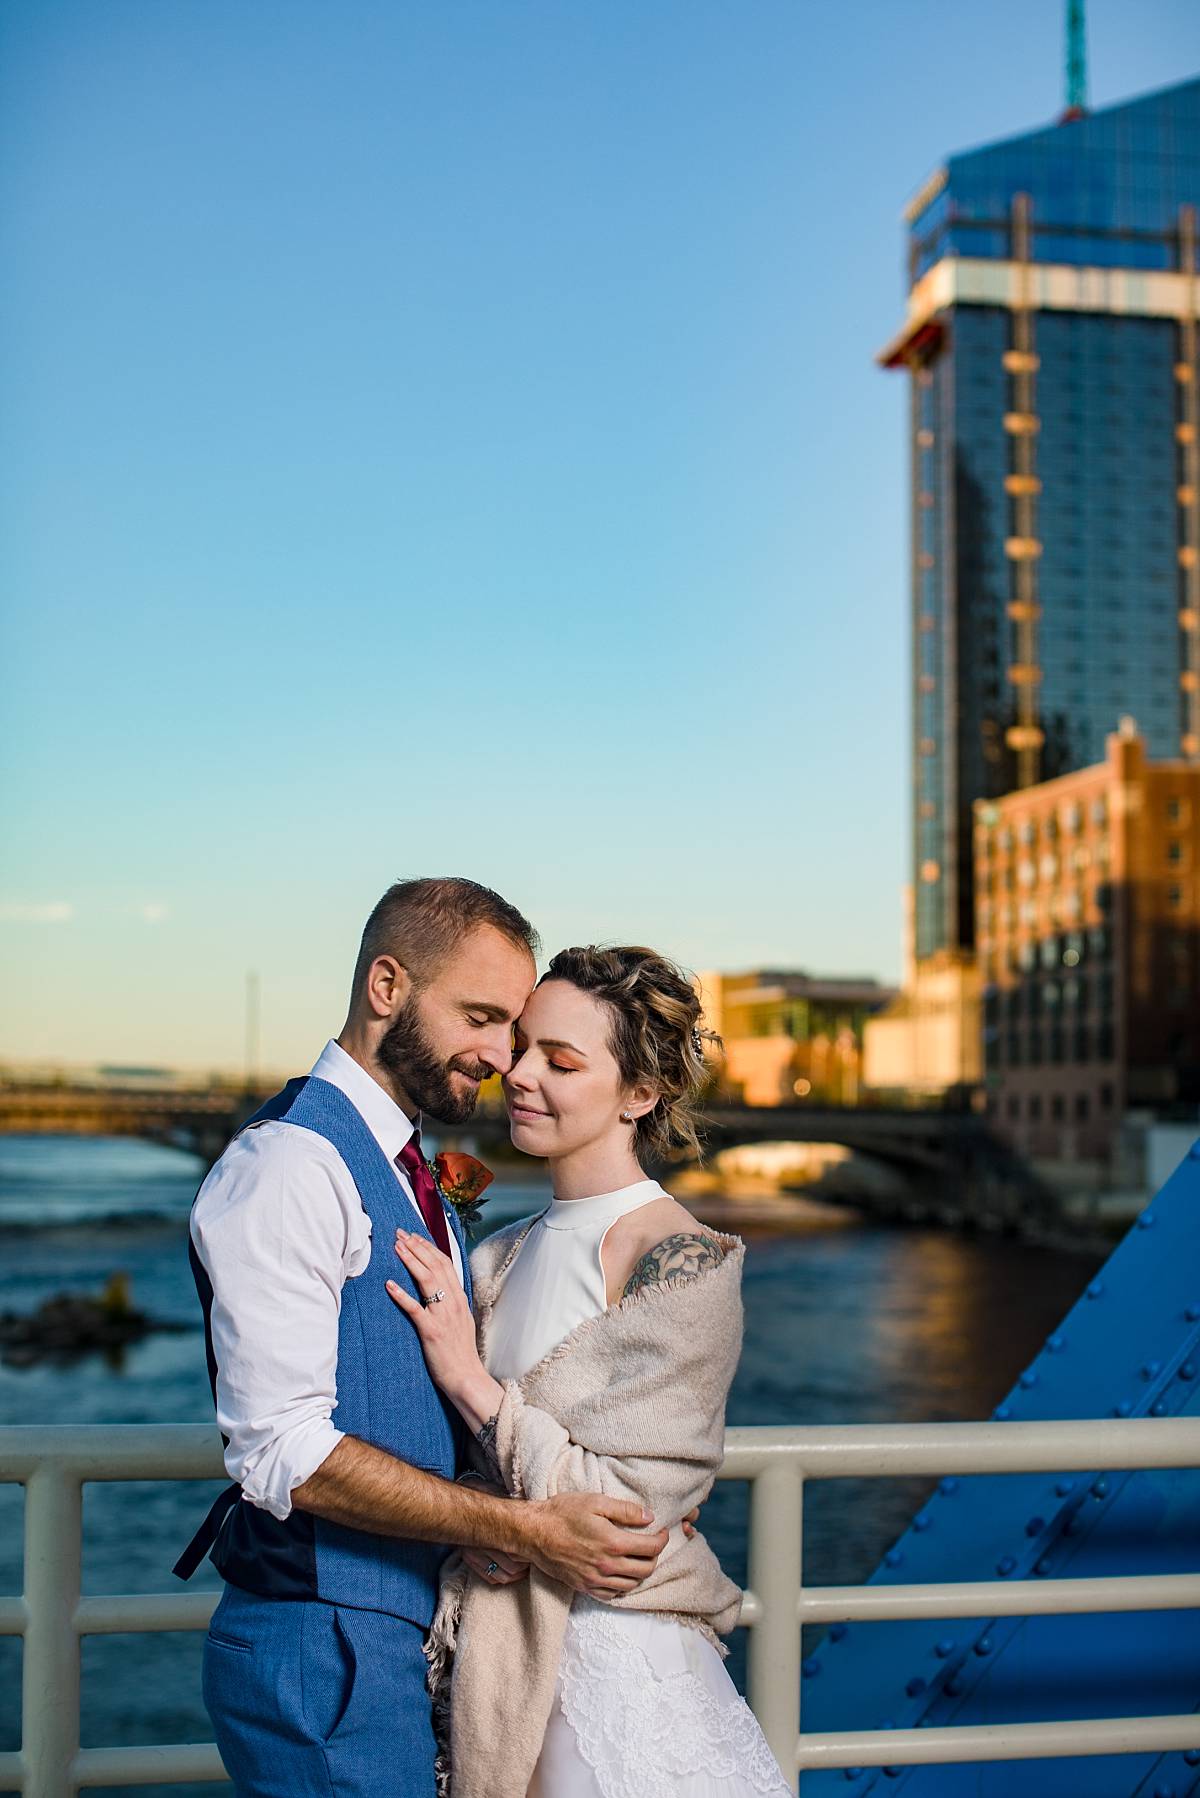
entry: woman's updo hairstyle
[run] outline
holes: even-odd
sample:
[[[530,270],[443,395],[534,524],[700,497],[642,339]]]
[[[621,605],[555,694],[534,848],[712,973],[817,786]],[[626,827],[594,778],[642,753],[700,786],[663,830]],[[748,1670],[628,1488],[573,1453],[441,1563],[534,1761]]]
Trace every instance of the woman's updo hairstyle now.
[[[681,1149],[699,1157],[700,1145],[696,1126],[698,1103],[709,1076],[703,1050],[704,1041],[720,1046],[720,1037],[700,1028],[701,1004],[685,972],[667,958],[645,947],[595,945],[563,949],[551,961],[543,978],[565,981],[605,1003],[611,1020],[609,1042],[624,1084],[650,1083],[661,1093],[654,1108],[634,1123],[636,1151],[650,1159],[665,1159]]]

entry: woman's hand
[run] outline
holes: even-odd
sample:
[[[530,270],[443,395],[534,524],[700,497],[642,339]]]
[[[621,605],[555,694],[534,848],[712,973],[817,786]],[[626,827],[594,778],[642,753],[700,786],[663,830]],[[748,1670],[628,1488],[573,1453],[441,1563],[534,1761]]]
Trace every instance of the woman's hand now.
[[[517,1560],[498,1551],[492,1552],[477,1549],[465,1548],[460,1551],[465,1562],[480,1578],[493,1585],[505,1585],[515,1583],[528,1577],[530,1563]]]
[[[422,1236],[397,1229],[395,1247],[424,1302],[420,1304],[393,1280],[385,1284],[390,1297],[412,1322],[419,1335],[431,1378],[457,1407],[471,1428],[477,1431],[498,1411],[504,1390],[487,1374],[478,1356],[474,1319],[452,1261]]]

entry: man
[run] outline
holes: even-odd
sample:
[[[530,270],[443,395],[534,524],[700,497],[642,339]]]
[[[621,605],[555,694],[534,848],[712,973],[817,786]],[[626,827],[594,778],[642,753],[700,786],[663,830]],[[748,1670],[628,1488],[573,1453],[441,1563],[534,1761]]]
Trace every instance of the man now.
[[[250,1798],[338,1793],[433,1798],[434,1750],[422,1644],[435,1607],[439,1566],[449,1543],[464,1547],[477,1571],[502,1583],[532,1564],[575,1590],[605,1591],[606,1581],[645,1577],[667,1541],[637,1504],[580,1493],[525,1505],[455,1483],[462,1427],[429,1379],[417,1334],[396,1311],[384,1282],[417,1292],[392,1247],[397,1225],[436,1241],[471,1290],[460,1223],[443,1201],[418,1145],[422,1117],[456,1125],[471,1115],[482,1080],[511,1066],[511,1031],[535,980],[535,933],[518,911],[490,890],[459,878],[399,882],[382,897],[364,927],[346,1023],[305,1080],[291,1082],[240,1131],[202,1185],[193,1208],[190,1253],[205,1316],[209,1369],[233,1487],[220,1499],[175,1570],[187,1578],[207,1550],[227,1582],[205,1645],[204,1692],[219,1748],[238,1793]]]

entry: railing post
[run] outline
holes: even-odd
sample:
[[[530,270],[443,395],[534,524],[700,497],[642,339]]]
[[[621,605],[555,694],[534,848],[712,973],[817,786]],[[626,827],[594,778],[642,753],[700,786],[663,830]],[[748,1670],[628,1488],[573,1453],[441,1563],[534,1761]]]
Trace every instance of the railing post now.
[[[799,1615],[802,1564],[803,1476],[796,1463],[783,1459],[757,1474],[751,1482],[749,1564],[750,1585],[762,1608],[759,1619],[750,1630],[748,1644],[748,1698],[772,1750],[796,1791],[796,1753],[800,1727],[801,1646]]]
[[[26,1767],[25,1798],[69,1798],[75,1791],[73,1767],[80,1746],[80,1647],[74,1619],[80,1596],[82,1500],[80,1481],[46,1461],[26,1481],[25,1518],[25,1600],[28,1613],[24,1639],[22,1752]]]

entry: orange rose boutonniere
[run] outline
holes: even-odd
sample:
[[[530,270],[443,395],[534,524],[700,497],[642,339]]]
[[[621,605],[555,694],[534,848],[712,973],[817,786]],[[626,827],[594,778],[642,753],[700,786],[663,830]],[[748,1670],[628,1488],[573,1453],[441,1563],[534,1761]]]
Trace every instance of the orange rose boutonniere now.
[[[471,1230],[478,1224],[481,1212],[481,1196],[494,1177],[491,1171],[473,1155],[459,1151],[441,1151],[433,1158],[433,1172],[442,1196],[456,1211],[465,1229]]]

